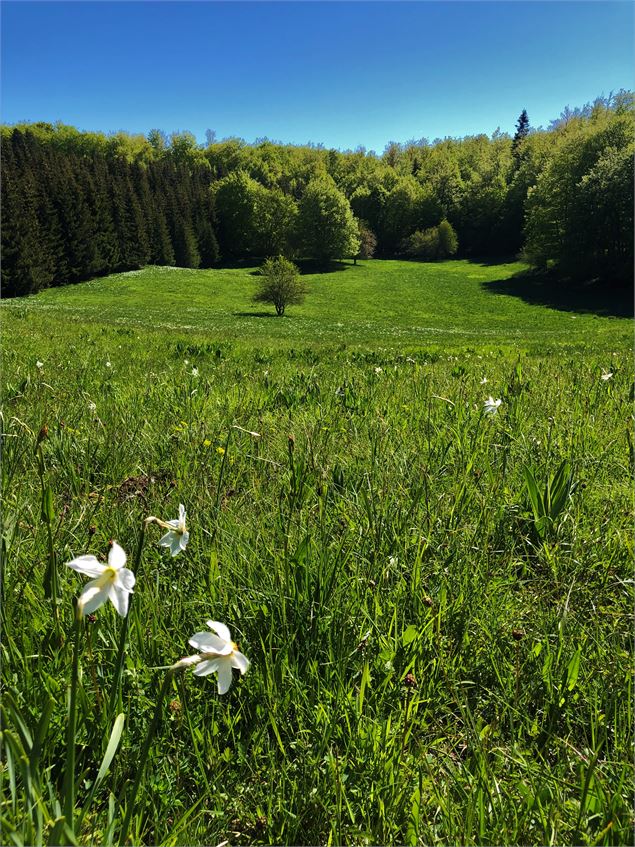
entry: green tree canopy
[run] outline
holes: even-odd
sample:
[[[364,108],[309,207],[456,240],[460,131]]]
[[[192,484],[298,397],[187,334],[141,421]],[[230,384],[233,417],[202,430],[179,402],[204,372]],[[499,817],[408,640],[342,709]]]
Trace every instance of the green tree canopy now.
[[[298,238],[301,252],[307,256],[325,262],[338,258],[355,255],[359,248],[359,237],[358,228],[349,203],[344,195],[329,177],[313,180],[308,186],[299,204],[298,229]]]

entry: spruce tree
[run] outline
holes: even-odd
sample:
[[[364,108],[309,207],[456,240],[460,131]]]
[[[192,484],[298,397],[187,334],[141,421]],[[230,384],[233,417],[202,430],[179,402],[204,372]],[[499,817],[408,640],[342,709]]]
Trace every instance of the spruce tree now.
[[[512,154],[516,168],[519,166],[520,160],[520,154],[522,143],[529,133],[529,120],[526,109],[523,109],[516,124],[516,131],[512,141]]]

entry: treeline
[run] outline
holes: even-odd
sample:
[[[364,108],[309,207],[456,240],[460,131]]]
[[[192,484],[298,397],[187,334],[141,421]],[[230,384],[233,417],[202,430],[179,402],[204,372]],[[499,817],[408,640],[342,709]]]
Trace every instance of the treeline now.
[[[531,130],[525,111],[520,116],[514,133],[387,145],[382,156],[362,149],[343,152],[312,146],[284,145],[265,140],[250,144],[236,138],[199,146],[191,133],[176,133],[169,137],[156,129],[145,136],[82,133],[71,127],[41,123],[2,128],[2,282],[4,295],[20,294],[110,271],[134,268],[150,263],[197,267],[238,259],[278,255],[313,257],[320,260],[374,254],[381,257],[405,255],[442,256],[457,249],[466,258],[522,255],[538,268],[558,270],[560,277],[626,281],[632,278],[633,242],[633,157],[635,150],[633,95],[624,91],[573,112],[566,110],[548,129]],[[452,245],[450,252],[439,249],[443,243]]]
[[[188,267],[211,266],[219,260],[219,251],[214,229],[214,210],[209,166],[193,167],[172,157],[150,158],[144,161],[109,143],[86,143],[91,139],[61,127],[36,126],[2,131],[2,294],[7,297],[31,293],[52,285],[62,285],[99,275],[141,267],[146,264],[177,265]]]

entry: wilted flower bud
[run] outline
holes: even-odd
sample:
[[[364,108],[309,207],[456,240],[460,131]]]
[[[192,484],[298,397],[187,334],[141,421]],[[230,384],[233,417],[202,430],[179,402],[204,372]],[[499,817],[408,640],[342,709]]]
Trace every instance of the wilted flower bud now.
[[[512,631],[512,636],[514,640],[519,641],[523,639],[525,635],[525,631],[519,628],[514,628]]]
[[[44,440],[48,438],[49,431],[48,427],[45,423],[41,428],[38,434],[37,438],[36,447]]]
[[[407,687],[412,688],[417,688],[417,682],[415,676],[410,672],[404,677],[404,683]]]

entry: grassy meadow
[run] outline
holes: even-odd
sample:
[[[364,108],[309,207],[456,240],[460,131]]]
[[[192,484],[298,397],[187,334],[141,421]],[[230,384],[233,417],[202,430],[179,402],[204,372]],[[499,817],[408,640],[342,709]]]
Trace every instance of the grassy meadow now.
[[[3,303],[2,624],[2,844],[627,844],[633,840],[632,560],[632,328],[622,309],[595,314],[583,299],[565,310],[546,306],[559,292],[530,297],[517,276],[520,264],[369,262],[307,277],[307,301],[279,319],[249,300],[255,288],[254,267],[203,271],[150,267]],[[122,545],[137,579],[125,620],[109,602],[76,624],[73,604],[87,580],[64,564],[83,553],[105,559],[110,538]],[[215,680],[166,668],[194,651],[187,640],[210,619],[225,622],[252,666],[220,697]],[[181,502],[186,507],[190,543],[175,557],[157,543],[163,531],[145,518],[175,519]],[[492,416],[482,407],[489,395],[503,402]]]

